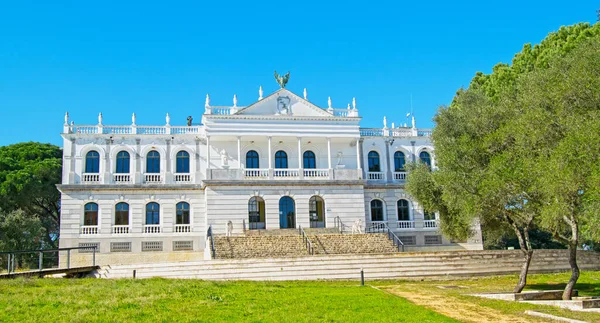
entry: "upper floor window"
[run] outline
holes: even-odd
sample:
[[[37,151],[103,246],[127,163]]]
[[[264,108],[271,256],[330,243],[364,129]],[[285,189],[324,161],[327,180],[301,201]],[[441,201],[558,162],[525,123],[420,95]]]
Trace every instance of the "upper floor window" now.
[[[286,152],[279,150],[281,151],[277,151],[275,155],[275,168],[288,168],[288,160]]]
[[[176,205],[176,224],[180,225],[185,224],[190,224],[190,206],[187,202],[181,202]]]
[[[99,153],[96,151],[90,151],[86,154],[85,163],[85,173],[99,173],[99,166],[100,162],[99,157]]]
[[[375,151],[370,151],[368,154],[368,171],[371,172],[379,172],[381,171],[379,154]]]
[[[146,173],[160,173],[160,156],[159,152],[153,150],[153,151],[148,152],[147,156],[146,157]]]
[[[146,205],[146,219],[145,224],[148,225],[156,225],[160,224],[160,208],[158,203],[154,202],[151,202]]]
[[[401,172],[405,171],[405,155],[403,152],[399,151],[398,151],[394,153],[394,171],[397,172]]]
[[[429,153],[425,151],[422,151],[419,155],[420,161],[428,165],[429,168],[431,168],[431,158]]]
[[[315,154],[311,151],[305,151],[303,155],[303,168],[308,169],[315,169],[316,167],[316,163]]]
[[[121,202],[115,205],[115,219],[114,224],[117,225],[129,225],[129,206],[127,203]]]
[[[189,153],[185,151],[179,151],[176,156],[176,173],[189,173],[190,171],[190,166]]]
[[[384,213],[383,202],[380,200],[375,199],[371,201],[371,221],[384,221]]]
[[[410,221],[409,203],[407,200],[401,199],[397,201],[397,203],[398,221]]]
[[[116,167],[116,173],[122,173],[120,174],[126,173],[124,174],[130,173],[130,154],[126,151],[121,151],[117,154]]]
[[[95,203],[86,203],[84,207],[84,221],[83,225],[86,226],[97,226],[98,224],[98,205]]]
[[[424,220],[436,220],[435,214],[434,212],[424,211]]]
[[[251,150],[246,153],[246,168],[251,169],[258,169],[259,167],[259,155],[256,151],[252,150]]]

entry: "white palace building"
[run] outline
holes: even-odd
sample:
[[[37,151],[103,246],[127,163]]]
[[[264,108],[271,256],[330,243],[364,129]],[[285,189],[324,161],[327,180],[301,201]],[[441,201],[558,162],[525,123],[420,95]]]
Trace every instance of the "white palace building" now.
[[[207,259],[207,231],[210,226],[214,235],[242,235],[249,230],[263,230],[287,228],[337,228],[360,223],[363,229],[374,224],[387,225],[409,249],[482,249],[480,233],[468,241],[452,242],[443,237],[439,230],[439,220],[435,214],[427,214],[404,190],[407,163],[421,161],[435,168],[435,155],[430,139],[431,130],[416,128],[414,118],[411,126],[388,128],[384,118],[384,128],[361,128],[356,101],[342,109],[332,108],[330,99],[328,108],[321,108],[307,100],[306,89],[301,97],[284,88],[264,97],[260,88],[258,101],[245,107],[238,106],[235,95],[232,106],[213,106],[207,96],[201,125],[192,124],[190,117],[186,126],[172,126],[167,113],[165,126],[137,126],[134,113],[131,125],[104,125],[100,113],[97,125],[75,125],[66,113],[63,134],[63,162],[60,241],[60,247],[98,246],[96,258],[101,264],[198,260]],[[70,261],[90,256],[81,252]]]

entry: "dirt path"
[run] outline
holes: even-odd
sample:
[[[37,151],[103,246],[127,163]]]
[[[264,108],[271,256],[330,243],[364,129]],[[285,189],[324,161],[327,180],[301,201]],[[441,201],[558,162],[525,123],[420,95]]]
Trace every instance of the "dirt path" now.
[[[460,300],[451,296],[436,294],[425,291],[419,291],[420,287],[416,285],[403,285],[401,286],[387,286],[380,288],[384,291],[403,297],[416,304],[430,309],[436,312],[461,321],[477,323],[484,322],[507,323],[531,323],[540,321],[533,318],[522,317],[505,314],[497,310]]]

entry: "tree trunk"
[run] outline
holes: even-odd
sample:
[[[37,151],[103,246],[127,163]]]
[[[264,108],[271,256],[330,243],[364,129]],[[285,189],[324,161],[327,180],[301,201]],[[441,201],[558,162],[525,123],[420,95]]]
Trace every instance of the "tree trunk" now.
[[[564,290],[562,297],[563,300],[571,300],[573,290],[578,279],[580,275],[580,271],[577,264],[577,242],[573,242],[573,239],[569,244],[568,250],[569,254],[569,264],[571,268],[571,276]]]
[[[505,214],[504,216],[513,229],[516,235],[519,242],[520,248],[523,254],[524,259],[519,276],[519,280],[517,284],[512,291],[515,293],[521,293],[526,285],[527,277],[529,268],[533,254],[533,251],[529,239],[528,231],[531,220],[523,227],[522,231],[509,215]]]
[[[533,254],[533,250],[529,249],[527,250],[522,250],[524,255],[525,260],[521,266],[521,270],[519,274],[519,280],[513,291],[515,293],[521,293],[525,286],[526,286],[528,271],[532,258]]]

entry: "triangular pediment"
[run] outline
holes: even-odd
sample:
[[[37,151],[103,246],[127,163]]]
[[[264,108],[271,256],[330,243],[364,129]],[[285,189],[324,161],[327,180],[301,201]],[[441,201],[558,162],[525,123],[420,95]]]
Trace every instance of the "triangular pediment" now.
[[[235,115],[275,115],[294,116],[317,117],[331,117],[332,114],[322,109],[290,91],[284,88],[283,88],[268,96],[238,111]]]

